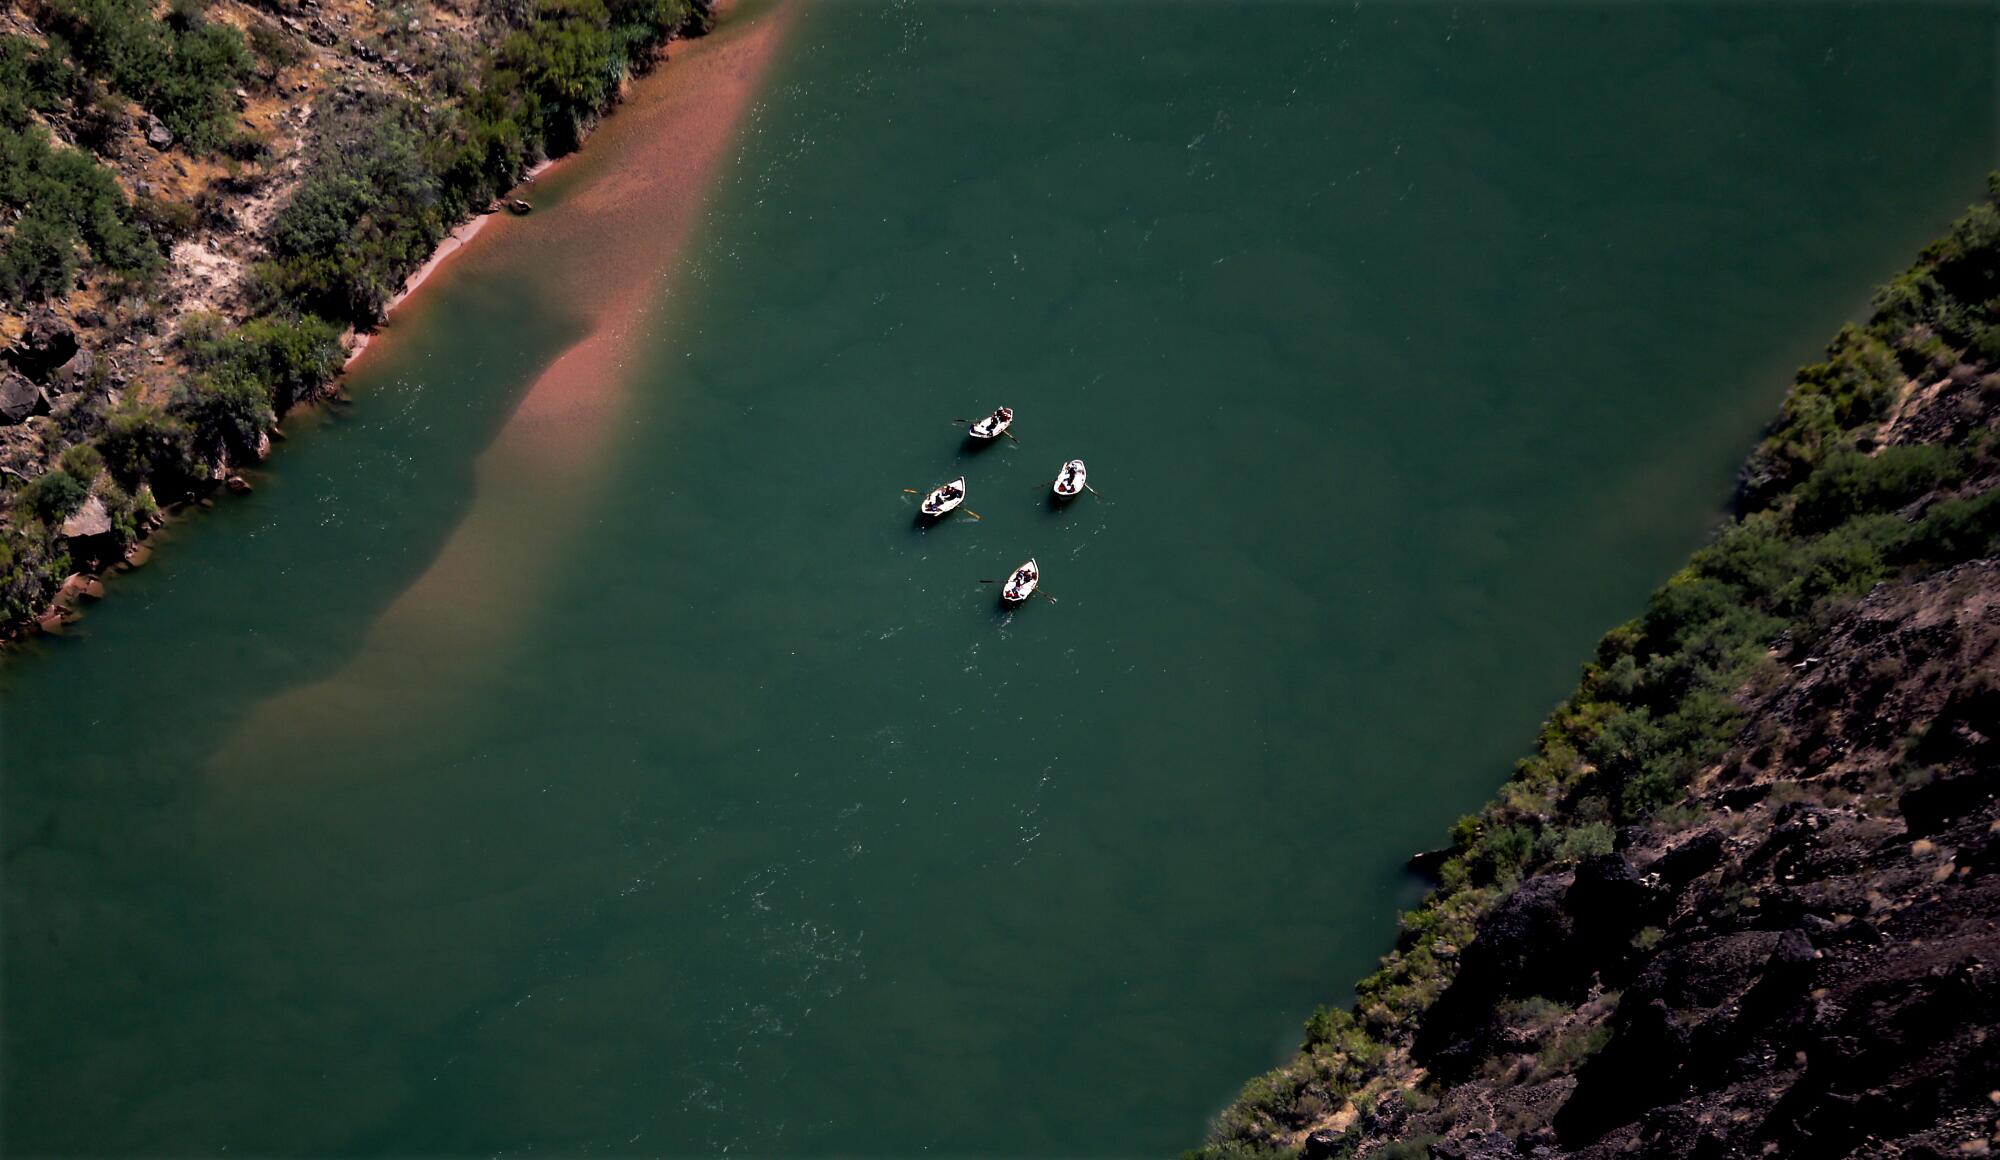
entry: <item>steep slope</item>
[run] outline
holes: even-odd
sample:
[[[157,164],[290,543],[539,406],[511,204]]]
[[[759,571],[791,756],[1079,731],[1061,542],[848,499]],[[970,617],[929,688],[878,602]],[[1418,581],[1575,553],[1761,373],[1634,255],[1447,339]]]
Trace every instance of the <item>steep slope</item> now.
[[[28,0],[0,11],[0,637],[61,618],[46,607],[66,574],[121,563],[168,505],[197,499],[270,450],[272,430],[288,408],[325,392],[354,336],[375,326],[393,295],[463,218],[492,211],[534,163],[577,147],[632,74],[653,67],[671,37],[708,28],[708,0],[285,0]]]
[[[1743,471],[1739,516],[1653,597],[1644,616],[1608,634],[1576,693],[1545,723],[1537,749],[1487,808],[1454,829],[1452,849],[1425,860],[1440,886],[1403,920],[1403,938],[1347,1009],[1316,1012],[1298,1056],[1250,1085],[1216,1123],[1206,1156],[1979,1155],[2000,1144],[2000,978],[2000,434],[2000,176],[1983,201],[1876,298],[1869,324],[1842,331],[1823,362],[1801,370],[1775,425]]]

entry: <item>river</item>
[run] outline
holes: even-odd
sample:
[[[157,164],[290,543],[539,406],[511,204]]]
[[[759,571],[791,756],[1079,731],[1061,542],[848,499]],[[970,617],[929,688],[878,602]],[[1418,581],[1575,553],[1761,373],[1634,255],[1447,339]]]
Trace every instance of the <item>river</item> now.
[[[0,667],[4,896],[0,1143],[9,1154],[1164,1154],[1199,1141],[1206,1118],[1296,1041],[1302,1018],[1370,968],[1417,889],[1400,864],[1492,792],[1591,648],[1700,542],[1789,373],[1974,195],[1994,159],[1995,16],[1973,5],[896,4],[855,0],[785,11],[751,2],[721,42],[782,19],[743,115],[711,140],[697,217],[589,217],[681,163],[634,109],[537,185],[535,215],[497,227],[414,298],[348,381],[353,403],[296,419],[253,493],[187,520],[64,639],[34,642]],[[1032,554],[1054,599],[1005,612],[981,583]],[[924,528],[906,492],[964,473],[976,512]],[[970,449],[950,420],[1012,404],[1019,442]],[[1077,455],[1101,494],[1053,508],[1046,482]]]

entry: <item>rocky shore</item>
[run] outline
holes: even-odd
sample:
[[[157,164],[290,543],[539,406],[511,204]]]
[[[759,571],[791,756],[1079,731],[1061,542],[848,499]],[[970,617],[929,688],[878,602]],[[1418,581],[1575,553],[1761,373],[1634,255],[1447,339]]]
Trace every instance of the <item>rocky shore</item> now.
[[[2000,177],[1986,200],[1876,297],[1872,319],[1839,335],[1825,362],[1802,370],[1773,429],[1743,472],[1739,517],[1655,596],[1644,616],[1606,636],[1579,689],[1545,724],[1538,748],[1481,814],[1459,823],[1451,848],[1415,862],[1438,884],[1352,1007],[1318,1011],[1295,1058],[1245,1087],[1198,1155],[1336,1157],[1965,1156],[2000,1150],[2000,559]]]
[[[336,376],[394,304],[466,238],[481,214],[532,208],[509,186],[584,138],[629,77],[652,66],[673,37],[704,33],[715,19],[708,0],[629,0],[614,4],[511,4],[495,0],[424,0],[390,9],[357,0],[185,0],[162,22],[136,1],[38,0],[0,12],[0,128],[29,145],[42,202],[65,181],[91,192],[99,222],[54,247],[74,275],[37,270],[30,261],[33,200],[0,208],[0,640],[64,625],[108,573],[145,562],[143,539],[179,510],[252,489],[245,471],[270,453],[285,411],[337,392]],[[212,57],[221,107],[196,131],[168,108],[169,98],[98,45],[124,37],[120,51],[188,71],[196,39]],[[402,191],[403,203],[356,189],[342,164],[370,154],[430,186]],[[571,85],[559,71],[595,53],[618,80],[558,110],[541,93]],[[115,261],[99,234],[129,226],[133,238]],[[400,160],[412,122],[429,154]],[[332,236],[332,260],[313,249],[332,223],[352,236]],[[377,228],[370,217],[401,223],[419,205],[426,221]]]

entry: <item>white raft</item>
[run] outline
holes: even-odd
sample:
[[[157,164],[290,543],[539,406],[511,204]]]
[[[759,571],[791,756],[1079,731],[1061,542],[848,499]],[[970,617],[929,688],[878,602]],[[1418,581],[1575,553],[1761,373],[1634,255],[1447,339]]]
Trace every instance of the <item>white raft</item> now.
[[[1057,498],[1064,499],[1074,498],[1086,489],[1087,470],[1083,460],[1073,459],[1064,464],[1053,484],[1053,493]]]
[[[920,509],[925,516],[940,517],[955,509],[963,503],[965,498],[965,478],[961,476],[947,483],[941,485],[927,494],[923,500]]]
[[[1034,592],[1039,582],[1040,577],[1038,565],[1034,559],[1030,559],[1015,570],[1002,587],[1000,594],[1002,601],[1011,604],[1018,604],[1028,599]]]
[[[997,408],[989,415],[971,424],[968,429],[968,434],[975,439],[989,440],[997,438],[1006,432],[1014,418],[1014,411],[1005,405]]]

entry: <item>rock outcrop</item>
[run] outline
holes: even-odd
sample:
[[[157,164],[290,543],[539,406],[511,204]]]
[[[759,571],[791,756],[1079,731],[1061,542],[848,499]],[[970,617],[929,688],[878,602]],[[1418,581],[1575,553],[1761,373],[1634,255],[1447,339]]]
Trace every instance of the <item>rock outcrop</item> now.
[[[1843,330],[1821,364],[1801,370],[1782,416],[1743,473],[1745,513],[1655,595],[1644,615],[1607,635],[1577,692],[1555,712],[1503,793],[1418,865],[1439,889],[1403,921],[1404,936],[1349,1009],[1316,1013],[1298,1056],[1252,1084],[1217,1120],[1207,1155],[1481,1158],[1961,1156],[2000,1152],[2000,299],[2000,176],[1990,195],[1881,296],[1869,325]]]

